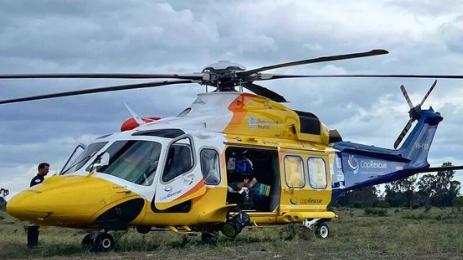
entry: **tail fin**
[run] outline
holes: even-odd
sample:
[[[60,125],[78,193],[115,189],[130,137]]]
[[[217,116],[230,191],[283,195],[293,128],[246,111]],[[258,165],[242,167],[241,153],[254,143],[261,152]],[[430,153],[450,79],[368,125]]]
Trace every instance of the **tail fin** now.
[[[402,131],[394,144],[394,148],[398,148],[397,147],[405,136],[415,120],[418,120],[417,124],[399,150],[401,156],[410,160],[411,160],[409,167],[428,167],[427,156],[438,125],[443,119],[438,112],[436,112],[431,108],[427,110],[422,110],[421,107],[429,96],[437,84],[437,80],[435,80],[419,104],[414,107],[403,84],[400,88],[410,108],[409,115],[410,115],[410,119]]]
[[[410,165],[412,167],[425,167],[429,165],[427,161],[428,154],[438,125],[443,119],[440,113],[436,112],[431,108],[428,110],[422,110],[418,112],[418,122],[402,145],[398,151],[402,157],[406,158],[411,160]]]

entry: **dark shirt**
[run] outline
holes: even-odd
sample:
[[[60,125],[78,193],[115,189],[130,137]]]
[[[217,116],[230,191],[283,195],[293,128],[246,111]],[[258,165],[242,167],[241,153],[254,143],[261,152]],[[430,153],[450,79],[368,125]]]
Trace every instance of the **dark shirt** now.
[[[240,159],[236,159],[234,172],[230,174],[229,178],[229,182],[243,182],[245,179],[252,180],[255,176],[253,172],[253,165],[251,160],[247,158],[238,158]]]
[[[40,175],[36,175],[31,181],[30,186],[31,187],[39,184],[43,182],[44,180],[44,176]]]

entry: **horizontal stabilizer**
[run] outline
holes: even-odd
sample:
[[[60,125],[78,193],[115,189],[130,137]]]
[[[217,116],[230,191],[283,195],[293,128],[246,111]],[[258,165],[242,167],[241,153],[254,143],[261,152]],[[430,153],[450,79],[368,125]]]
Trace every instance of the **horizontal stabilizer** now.
[[[415,172],[418,173],[435,172],[442,171],[459,170],[463,170],[463,165],[459,166],[450,166],[436,167],[432,167],[424,169],[419,169]]]

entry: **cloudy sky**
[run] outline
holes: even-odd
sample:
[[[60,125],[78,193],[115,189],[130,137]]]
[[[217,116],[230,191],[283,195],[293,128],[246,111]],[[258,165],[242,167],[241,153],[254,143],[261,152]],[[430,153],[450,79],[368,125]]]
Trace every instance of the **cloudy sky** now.
[[[144,72],[148,73],[197,72],[207,65],[223,59],[240,63],[249,68],[293,60],[382,48],[390,51],[390,55],[296,67],[276,71],[283,73],[408,73],[463,74],[463,6],[460,1],[447,0],[319,1],[117,1],[110,0],[90,1],[36,1],[0,0],[0,73],[93,72]],[[141,115],[163,117],[176,114],[191,103],[196,94],[205,90],[198,85],[186,85],[108,93],[4,105],[0,105],[0,186],[8,188],[14,193],[26,187],[35,173],[37,162],[46,161],[52,163],[52,171],[59,171],[67,157],[77,143],[88,142],[101,134],[118,131],[121,122],[130,117],[122,104],[127,103]],[[291,107],[316,113],[329,127],[338,129],[345,140],[386,147],[390,147],[408,119],[408,108],[399,90],[401,83],[406,86],[413,101],[417,104],[431,84],[433,80],[363,79],[301,79],[266,82],[265,86],[285,95]],[[463,124],[463,82],[456,80],[440,80],[434,92],[425,105],[440,111],[445,118],[436,135],[429,159],[434,166],[446,161],[463,165],[463,138],[460,131]],[[38,80],[0,80],[0,99],[127,83],[123,80]]]

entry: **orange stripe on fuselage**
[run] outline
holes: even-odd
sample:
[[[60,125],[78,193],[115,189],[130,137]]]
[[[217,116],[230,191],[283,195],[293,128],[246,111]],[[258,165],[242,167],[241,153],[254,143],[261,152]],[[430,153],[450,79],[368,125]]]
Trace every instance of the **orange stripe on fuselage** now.
[[[175,200],[179,200],[188,196],[199,190],[205,186],[205,184],[204,180],[202,180],[200,181],[187,192],[182,195]]]
[[[233,102],[229,105],[228,109],[233,113],[233,116],[227,127],[228,128],[231,126],[240,124],[245,118],[246,116],[246,112],[244,108],[251,100],[257,96],[248,93],[244,93],[239,96],[233,100]]]

